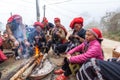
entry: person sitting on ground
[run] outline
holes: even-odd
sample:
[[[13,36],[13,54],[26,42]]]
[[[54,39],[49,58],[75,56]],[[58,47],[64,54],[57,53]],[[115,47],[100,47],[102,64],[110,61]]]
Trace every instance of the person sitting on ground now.
[[[9,18],[7,22],[6,27],[7,32],[10,39],[11,40],[13,41],[15,47],[14,52],[15,50],[15,56],[17,60],[20,59],[20,55],[24,58],[28,58],[29,54],[27,52],[27,46],[28,48],[30,44],[29,43],[27,40],[26,33],[25,25],[22,23],[22,17],[20,15],[16,14],[14,15],[13,15]],[[18,54],[18,50],[22,51],[21,52],[21,54]]]
[[[113,58],[109,59],[106,61],[101,60],[93,58],[84,63],[80,69],[79,70],[77,74],[77,80],[120,80],[120,57],[118,58]]]
[[[58,49],[60,53],[64,53],[68,51],[76,46],[77,46],[83,42],[84,42],[86,30],[83,28],[83,18],[81,17],[77,17],[73,19],[70,24],[70,28],[73,29],[73,33],[68,37],[68,42],[67,42],[63,44],[57,45],[59,46],[55,49],[59,48]]]
[[[3,33],[2,37],[3,41],[3,49],[13,49],[13,42],[9,39],[7,31],[5,30]]]
[[[64,26],[62,25],[61,24],[60,18],[54,18],[55,27],[53,28],[51,32],[53,33],[51,33],[52,35],[52,39],[48,42],[47,46],[49,47],[49,50],[51,46],[53,46],[53,50],[55,53],[55,55],[59,56],[60,55],[59,52],[61,49],[59,48],[58,50],[57,47],[58,45],[63,44],[66,42],[67,31],[66,30]]]
[[[46,40],[45,35],[42,29],[43,29],[43,24],[39,22],[35,22],[33,26],[36,28],[29,34],[28,42],[29,41],[31,45],[31,51],[33,54],[33,47],[36,45],[38,45],[39,48],[42,53],[47,53],[42,51],[44,51],[43,48],[46,44]]]
[[[72,72],[69,66],[71,65],[69,64],[76,64],[81,65],[89,59],[91,58],[95,58],[103,60],[103,54],[101,46],[101,41],[102,41],[101,37],[102,39],[102,34],[99,29],[95,28],[90,28],[92,29],[89,29],[86,31],[85,40],[83,43],[69,51],[69,53],[68,51],[65,60],[64,58],[64,63],[61,69],[55,70],[54,73],[57,74],[62,74],[60,75],[55,79],[58,80],[67,80],[69,75],[73,73]],[[82,51],[82,54],[77,54],[79,55],[72,56],[72,54],[76,52],[79,52]],[[79,70],[77,69],[75,72],[76,72]]]
[[[4,54],[1,48],[0,51],[0,63],[5,62],[3,61],[7,60],[7,58]],[[0,46],[2,46],[3,42],[1,35],[0,38]]]
[[[46,17],[44,17],[42,22],[44,27],[44,29],[43,29],[45,33],[46,34],[51,35],[51,31],[54,27],[54,24],[50,22],[49,23]]]

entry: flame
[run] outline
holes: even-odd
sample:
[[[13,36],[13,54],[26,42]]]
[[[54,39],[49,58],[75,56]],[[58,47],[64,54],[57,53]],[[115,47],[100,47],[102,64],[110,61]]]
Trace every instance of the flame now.
[[[38,47],[39,46],[35,46],[35,57],[39,57],[38,56],[40,52],[40,51]]]
[[[35,53],[34,57],[36,57],[37,58],[35,62],[38,64],[40,64],[41,61],[43,57],[43,55],[40,51],[40,50],[36,44],[35,49]]]

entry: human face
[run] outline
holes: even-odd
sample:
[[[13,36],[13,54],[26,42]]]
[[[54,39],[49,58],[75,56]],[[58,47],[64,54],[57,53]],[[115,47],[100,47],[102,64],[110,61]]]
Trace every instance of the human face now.
[[[36,31],[39,32],[42,30],[40,26],[36,26]]]
[[[85,39],[89,42],[96,39],[96,38],[92,32],[88,30],[86,32]]]
[[[48,22],[43,22],[43,25],[46,26],[48,25]]]
[[[60,22],[58,21],[56,21],[55,24],[56,26],[60,26]]]
[[[17,23],[22,24],[22,18],[17,18],[16,21]]]
[[[74,29],[75,31],[79,31],[82,27],[80,24],[76,23],[75,22]]]
[[[8,34],[6,33],[5,32],[3,36],[6,38],[8,38]]]

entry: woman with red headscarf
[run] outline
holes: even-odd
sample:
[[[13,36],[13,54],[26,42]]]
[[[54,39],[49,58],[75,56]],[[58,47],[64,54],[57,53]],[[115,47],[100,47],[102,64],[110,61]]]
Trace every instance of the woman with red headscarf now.
[[[50,35],[51,34],[51,30],[54,28],[54,24],[50,22],[49,23],[46,17],[44,17],[42,22],[44,27],[43,29],[44,33]]]
[[[32,49],[34,45],[38,45],[38,46],[42,53],[43,49],[42,51],[42,49],[43,45],[44,47],[46,43],[45,33],[43,31],[44,26],[43,25],[41,22],[35,22],[33,26],[34,26],[35,29],[29,34],[28,41],[29,41],[31,45],[30,44],[31,50],[30,52],[32,53],[30,54],[34,53]],[[45,52],[43,52],[43,53],[47,53]]]
[[[100,30],[96,28],[93,28],[89,29],[86,31],[85,40],[83,43],[69,51],[68,53],[67,51],[66,59],[64,60],[64,64],[61,69],[56,70],[55,73],[56,74],[61,74],[55,79],[58,80],[67,80],[69,75],[73,73],[76,74],[77,70],[78,71],[79,67],[79,65],[83,65],[82,64],[91,58],[94,58],[103,60],[104,57],[103,56],[102,47],[101,49],[102,34]],[[72,54],[76,53],[74,52],[82,52],[82,54],[80,54],[72,56]],[[72,65],[77,64],[78,64],[78,66],[76,66],[72,68],[70,66],[70,62]],[[78,68],[74,70],[76,71],[71,70],[75,68],[75,67]]]
[[[54,22],[55,26],[52,30],[51,32],[52,38],[48,43],[47,46],[49,46],[49,49],[51,45],[53,49],[53,50],[55,53],[56,57],[59,57],[60,56],[59,52],[60,54],[63,48],[59,48],[58,46],[65,43],[66,41],[67,32],[64,26],[62,25],[61,24],[60,18],[54,18]]]
[[[16,14],[14,15],[13,15],[8,19],[7,23],[6,28],[9,38],[13,41],[15,48],[15,53],[16,59],[20,59],[20,56],[21,54],[22,56],[22,57],[26,58],[30,55],[27,53],[27,46],[28,48],[30,44],[29,43],[27,40],[26,31],[25,25],[22,23],[22,17],[20,15]],[[21,51],[21,53],[19,56],[18,52],[18,49],[22,50]]]
[[[64,43],[65,44],[61,44],[56,47],[56,49],[60,52],[58,53],[63,53],[68,51],[74,47],[80,44],[84,41],[85,37],[85,33],[86,31],[83,27],[83,18],[81,17],[77,17],[73,19],[70,24],[70,28],[73,29],[73,33],[69,36],[69,41]],[[56,18],[55,21],[59,21],[61,20]],[[55,24],[58,25],[58,24],[59,23]]]

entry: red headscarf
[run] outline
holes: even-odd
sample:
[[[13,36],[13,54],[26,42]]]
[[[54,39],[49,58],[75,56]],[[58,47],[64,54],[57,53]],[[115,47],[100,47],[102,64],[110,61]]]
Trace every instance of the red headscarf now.
[[[78,17],[76,18],[75,18],[71,21],[70,26],[71,30],[72,28],[73,30],[75,23],[81,24],[83,27],[83,21],[84,21],[82,17]]]
[[[97,37],[95,38],[102,39],[102,32],[97,28],[96,28],[87,29],[90,31]]]
[[[60,18],[56,17],[55,19],[54,17],[54,22],[60,22]]]
[[[43,24],[39,22],[35,22],[33,26],[35,26],[33,27],[39,26],[43,29],[44,28]]]
[[[46,17],[43,17],[43,21],[42,22],[48,23],[48,21]]]
[[[13,21],[13,20],[17,20],[20,19],[22,23],[22,17],[20,15],[16,14],[14,15],[13,15],[6,21],[9,23]]]

